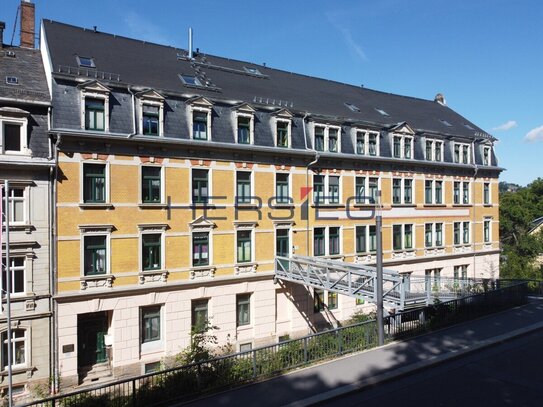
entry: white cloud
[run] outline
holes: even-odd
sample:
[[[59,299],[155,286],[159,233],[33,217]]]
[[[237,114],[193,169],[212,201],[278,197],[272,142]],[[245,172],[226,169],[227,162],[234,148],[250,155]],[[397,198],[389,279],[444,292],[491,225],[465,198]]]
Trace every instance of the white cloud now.
[[[167,45],[172,42],[169,37],[170,36],[164,34],[159,26],[149,22],[149,19],[141,16],[133,11],[129,11],[124,18],[124,23],[128,30],[131,37],[150,42]]]
[[[539,141],[543,141],[543,125],[538,127],[537,127],[529,131],[524,138],[524,141],[527,142],[531,143]]]
[[[511,129],[517,126],[517,122],[513,120],[510,120],[505,123],[493,128],[494,131],[506,131]]]

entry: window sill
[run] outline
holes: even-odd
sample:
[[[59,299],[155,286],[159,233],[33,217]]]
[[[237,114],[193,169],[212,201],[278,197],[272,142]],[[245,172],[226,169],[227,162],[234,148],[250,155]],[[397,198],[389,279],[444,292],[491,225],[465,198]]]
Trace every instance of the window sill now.
[[[396,207],[411,208],[415,208],[418,206],[415,204],[410,203],[408,204],[404,204],[396,203],[391,205],[392,208]],[[425,206],[427,206],[426,204]]]
[[[9,228],[10,231],[24,231],[27,233],[31,233],[35,228],[33,225],[29,224],[16,224],[10,223]],[[5,231],[6,229],[5,224],[2,225],[2,230]]]
[[[455,253],[459,253],[468,252],[472,250],[471,244],[462,244],[460,245],[455,245],[453,248],[453,252]]]
[[[192,209],[216,209],[216,205],[215,205],[211,203],[192,203],[188,206]]]
[[[250,324],[243,324],[245,325],[240,325],[236,327],[236,329],[238,332],[243,331],[248,331],[253,329],[254,327]]]
[[[314,203],[310,205],[313,208],[324,208],[328,209],[333,208],[344,208],[345,206],[345,204],[341,203],[322,203],[316,204]]]
[[[110,274],[100,274],[96,275],[81,276],[80,280],[80,290],[85,290],[89,288],[112,288],[113,280],[115,279],[114,275]]]
[[[378,207],[377,203],[372,204],[370,203],[355,203],[353,206],[356,208],[375,208],[377,205]]]
[[[205,266],[196,266],[192,267],[189,269],[190,273],[190,280],[208,277],[210,278],[214,278],[215,274],[216,268],[215,266],[211,266],[207,265]]]
[[[453,207],[470,207],[473,205],[471,204],[453,204]]]
[[[394,259],[401,258],[411,258],[416,256],[416,252],[415,249],[408,249],[404,250],[394,250],[392,254],[392,258]]]
[[[168,206],[167,204],[163,203],[139,203],[138,206],[141,209],[157,209],[167,208]]]
[[[295,207],[294,203],[277,203],[269,206],[273,209],[290,209]]]
[[[110,209],[114,208],[113,204],[109,203],[79,203],[79,208],[84,209]]]
[[[488,204],[483,204],[484,207],[493,207],[493,204],[492,204],[486,203]]]
[[[260,207],[257,205],[259,204],[251,203],[237,203],[233,206],[236,208],[245,209],[252,209]]]
[[[29,378],[33,372],[37,370],[34,366],[26,367],[22,367],[12,366],[12,374],[16,375],[17,374],[26,373]],[[8,376],[7,366],[4,370],[0,371],[0,377],[4,377]]]
[[[256,273],[256,268],[257,270],[258,264],[255,262],[246,262],[242,263],[237,263],[234,265],[235,275],[245,274]]]
[[[168,270],[164,270],[147,270],[138,272],[139,280],[139,284],[143,284],[147,283],[156,282],[167,283],[167,278],[169,274]]]
[[[432,204],[426,203],[422,206],[427,207],[446,207],[447,205],[442,203],[438,204]]]

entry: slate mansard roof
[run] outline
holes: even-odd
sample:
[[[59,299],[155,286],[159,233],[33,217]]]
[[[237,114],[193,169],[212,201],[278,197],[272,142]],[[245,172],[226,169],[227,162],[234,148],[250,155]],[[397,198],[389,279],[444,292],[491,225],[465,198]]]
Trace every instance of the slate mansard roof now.
[[[76,56],[92,57],[96,68],[90,70],[98,77],[120,84],[152,88],[165,94],[175,94],[188,97],[198,95],[232,104],[246,102],[257,108],[268,109],[286,108],[299,115],[308,113],[316,118],[320,116],[329,120],[384,129],[391,128],[399,123],[405,122],[419,134],[428,133],[454,137],[468,141],[479,139],[495,140],[483,130],[448,107],[434,101],[392,94],[270,68],[250,63],[200,53],[190,62],[185,50],[146,42],[94,31],[44,19],[43,26],[54,75],[73,74],[73,69],[77,70]],[[206,86],[193,86],[184,84],[179,78],[180,74],[195,76]],[[360,111],[353,111],[345,103],[355,105]],[[387,115],[380,114],[377,109],[384,111]],[[249,72],[252,68],[258,71]]]
[[[49,93],[42,61],[40,50],[6,46],[4,46],[0,51],[0,96],[1,100],[17,100],[22,103],[25,102],[36,102],[48,104],[50,101]],[[17,78],[17,84],[6,84],[6,77],[12,77]]]

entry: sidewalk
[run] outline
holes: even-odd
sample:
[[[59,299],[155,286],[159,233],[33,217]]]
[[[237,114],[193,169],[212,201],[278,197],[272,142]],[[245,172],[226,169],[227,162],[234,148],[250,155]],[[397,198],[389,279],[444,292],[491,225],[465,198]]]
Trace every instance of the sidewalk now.
[[[401,376],[503,341],[543,327],[543,300],[536,299],[530,304],[431,333],[403,342],[395,342],[382,347],[294,371],[279,377],[210,396],[189,403],[179,404],[189,406],[256,406],[260,407],[289,405],[294,407],[310,405],[357,389]]]

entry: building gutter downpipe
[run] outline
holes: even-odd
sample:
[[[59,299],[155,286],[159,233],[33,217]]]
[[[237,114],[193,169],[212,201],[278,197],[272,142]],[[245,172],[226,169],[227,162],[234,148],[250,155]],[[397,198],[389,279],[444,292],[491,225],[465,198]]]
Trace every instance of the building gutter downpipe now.
[[[476,232],[475,234],[476,226],[476,210],[477,206],[475,200],[476,195],[475,192],[475,186],[477,178],[478,170],[478,166],[475,159],[475,142],[480,140],[472,140],[472,152],[473,171],[474,169],[473,178],[474,178],[472,192],[472,201],[473,213],[472,215],[473,231],[470,230],[472,236],[473,268],[473,279],[477,278],[476,267],[476,244],[475,240]]]
[[[50,195],[50,211],[51,233],[50,232],[51,258],[50,263],[52,272],[50,276],[51,310],[53,314],[52,323],[52,361],[53,359],[52,367],[53,373],[51,383],[51,393],[54,394],[58,393],[59,389],[58,343],[58,335],[57,331],[58,321],[58,305],[54,298],[56,294],[56,278],[58,270],[57,255],[57,245],[56,241],[57,233],[57,217],[56,213],[57,191],[56,179],[58,178],[58,153],[61,142],[61,134],[56,132],[56,139],[53,151],[54,157],[54,165],[51,182],[52,182],[52,192]]]
[[[137,134],[137,118],[135,100],[135,94],[132,90],[130,86],[128,86],[127,89],[128,91],[131,95],[132,104],[133,122],[133,129],[132,133],[127,136],[127,138],[131,138]]]
[[[307,203],[306,226],[306,256],[309,256],[310,239],[309,230],[310,226],[309,215],[309,168],[317,163],[320,157],[319,153],[315,150],[309,150],[315,154],[314,160],[307,164],[306,169],[306,181]],[[305,123],[309,113],[306,112],[302,120],[302,124],[304,137],[304,144],[307,151],[308,147],[306,133],[306,127]]]

